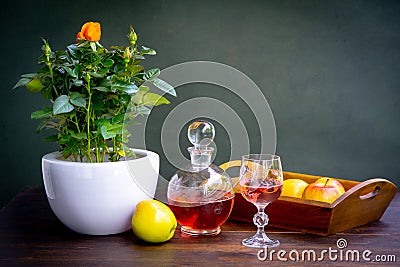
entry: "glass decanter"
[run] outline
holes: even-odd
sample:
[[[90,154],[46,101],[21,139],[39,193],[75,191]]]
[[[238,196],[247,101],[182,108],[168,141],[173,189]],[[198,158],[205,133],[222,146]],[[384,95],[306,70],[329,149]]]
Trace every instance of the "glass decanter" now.
[[[178,170],[172,177],[168,186],[167,196],[169,206],[174,213],[178,222],[181,226],[181,230],[182,234],[193,236],[206,235],[217,235],[221,231],[220,227],[228,218],[232,210],[234,202],[234,194],[233,187],[230,176],[220,168],[211,162],[214,148],[208,146],[213,142],[215,134],[215,128],[209,121],[196,121],[191,124],[188,129],[188,137],[190,141],[194,146],[188,148],[191,159],[191,164],[185,168]]]

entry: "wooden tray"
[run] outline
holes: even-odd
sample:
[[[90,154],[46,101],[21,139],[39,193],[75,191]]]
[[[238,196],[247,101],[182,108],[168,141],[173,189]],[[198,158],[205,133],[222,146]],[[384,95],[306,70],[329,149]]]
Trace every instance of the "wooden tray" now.
[[[362,182],[334,178],[342,183],[346,192],[332,203],[328,203],[284,196],[279,197],[276,201],[267,206],[266,211],[269,217],[269,225],[276,227],[288,229],[325,236],[330,235],[375,221],[379,220],[398,191],[396,186],[388,180],[379,178],[370,179]],[[255,206],[244,199],[240,193],[238,186],[238,178],[232,178],[235,185],[235,203],[231,214],[230,219],[254,223],[252,219],[257,210]],[[284,179],[298,178],[311,183],[324,176],[318,176],[289,172],[284,172]],[[241,161],[237,160],[222,164],[220,167],[225,170],[232,167],[240,167]]]

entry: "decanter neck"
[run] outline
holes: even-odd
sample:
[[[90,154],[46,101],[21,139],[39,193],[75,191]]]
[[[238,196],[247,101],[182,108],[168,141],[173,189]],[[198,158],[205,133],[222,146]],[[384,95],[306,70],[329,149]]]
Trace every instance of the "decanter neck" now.
[[[189,147],[188,150],[190,154],[191,159],[191,163],[194,168],[203,168],[207,167],[211,164],[212,156],[214,149],[215,148],[209,147],[202,147],[198,146],[200,147]]]

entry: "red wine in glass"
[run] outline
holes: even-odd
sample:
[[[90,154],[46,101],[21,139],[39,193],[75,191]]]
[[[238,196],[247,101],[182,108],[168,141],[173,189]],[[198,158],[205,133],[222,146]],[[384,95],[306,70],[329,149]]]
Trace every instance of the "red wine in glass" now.
[[[259,185],[261,186],[253,186],[244,184],[240,184],[240,190],[243,197],[248,201],[256,205],[266,205],[274,201],[280,196],[282,189],[282,184],[279,184],[271,186]]]

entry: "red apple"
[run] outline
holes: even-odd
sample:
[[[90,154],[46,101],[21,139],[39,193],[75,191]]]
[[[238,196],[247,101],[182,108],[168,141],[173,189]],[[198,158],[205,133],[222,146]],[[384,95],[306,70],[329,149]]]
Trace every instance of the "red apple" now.
[[[303,193],[303,198],[306,199],[319,201],[331,203],[335,201],[338,197],[344,193],[345,191],[341,183],[335,179],[329,178],[324,177],[319,179],[313,183],[309,184],[305,189]]]
[[[338,188],[342,195],[345,191],[345,190],[342,184],[337,180],[333,178],[323,177],[324,178],[320,178],[314,182],[315,184],[330,185],[334,187]]]

